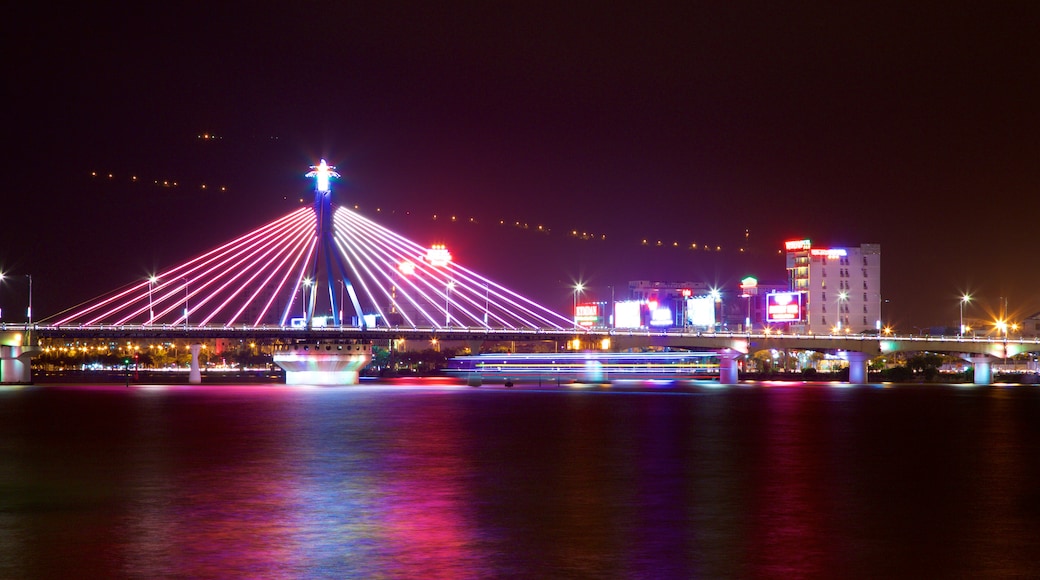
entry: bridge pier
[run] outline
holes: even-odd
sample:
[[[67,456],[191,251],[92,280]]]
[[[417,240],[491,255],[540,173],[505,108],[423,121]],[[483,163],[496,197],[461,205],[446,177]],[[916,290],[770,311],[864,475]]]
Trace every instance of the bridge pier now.
[[[190,347],[191,359],[190,357],[189,378],[189,384],[201,384],[201,374],[199,358],[202,344],[192,344]]]
[[[973,381],[975,385],[984,386],[992,383],[992,372],[991,365],[994,357],[987,355],[978,355],[963,357],[973,364]]]
[[[372,342],[361,341],[323,342],[285,344],[277,346],[273,354],[274,362],[286,371],[286,385],[312,385],[333,386],[358,384],[359,380],[359,372],[372,358]]]
[[[738,351],[728,350],[719,353],[719,382],[723,385],[734,385],[738,384],[738,367],[737,360],[744,354]]]
[[[871,357],[867,353],[856,351],[846,351],[847,358],[849,365],[849,384],[854,385],[862,385],[867,384],[867,373],[868,363]]]
[[[31,347],[27,348],[19,345],[0,345],[0,384],[32,384],[31,369],[31,356],[40,350]]]

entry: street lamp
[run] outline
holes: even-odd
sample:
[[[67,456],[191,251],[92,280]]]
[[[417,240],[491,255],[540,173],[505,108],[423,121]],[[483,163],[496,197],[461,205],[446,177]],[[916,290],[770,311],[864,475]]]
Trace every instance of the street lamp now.
[[[30,274],[26,274],[28,281],[28,293],[27,316],[27,320],[30,327],[32,326],[32,277]]]
[[[149,309],[149,325],[152,325],[154,322],[154,314],[152,296],[152,292],[153,286],[158,280],[156,276],[153,275],[148,278],[148,287]]]
[[[309,277],[303,279],[303,310],[304,324],[309,327],[310,325],[310,320],[308,314],[309,309],[308,307],[307,292],[310,287],[312,282]]]
[[[740,286],[743,292],[741,296],[747,298],[747,315],[745,321],[745,331],[750,333],[752,328],[751,317],[751,313],[752,297],[757,294],[757,286],[758,282],[756,278],[749,276],[741,280]]]
[[[189,315],[188,300],[189,296],[188,289],[188,278],[182,278],[184,285],[185,292],[184,305],[184,327],[186,331],[188,328],[188,313]]]
[[[484,323],[485,329],[489,329],[489,284],[485,282],[485,304]]]
[[[339,324],[341,327],[343,324],[343,304],[345,284],[343,279],[339,279],[340,293],[340,297],[338,314]]]
[[[579,282],[574,285],[573,290],[573,304],[572,315],[574,327],[575,331],[578,327],[577,318],[577,298],[579,293],[583,292],[584,288],[584,283]]]
[[[960,327],[959,336],[963,337],[965,333],[964,314],[964,306],[971,301],[971,296],[965,292],[962,296],[959,302],[960,310]]]
[[[848,297],[848,293],[843,291],[838,293],[836,305],[838,310],[837,314],[837,318],[836,329],[840,332],[842,328],[842,304]]]
[[[446,304],[445,308],[446,314],[446,321],[445,328],[450,327],[450,294],[455,285],[454,279],[447,282],[445,295],[446,299]]]
[[[722,331],[723,327],[724,309],[722,303],[722,295],[720,290],[716,288],[712,288],[710,291],[710,296],[714,303],[718,305],[718,309],[719,317],[717,323],[717,331]]]

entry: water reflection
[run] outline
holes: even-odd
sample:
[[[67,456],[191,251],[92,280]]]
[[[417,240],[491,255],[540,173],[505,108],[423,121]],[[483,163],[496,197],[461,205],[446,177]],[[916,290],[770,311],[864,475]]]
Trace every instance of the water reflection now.
[[[874,387],[833,388],[827,385],[775,384],[721,388],[635,384],[578,388],[529,386],[469,388],[418,384],[315,389],[280,387],[37,387],[0,392],[0,577],[133,576],[368,577],[843,577],[1031,575],[1037,571],[1030,556],[1040,524],[1040,432],[1040,391],[1028,388]]]

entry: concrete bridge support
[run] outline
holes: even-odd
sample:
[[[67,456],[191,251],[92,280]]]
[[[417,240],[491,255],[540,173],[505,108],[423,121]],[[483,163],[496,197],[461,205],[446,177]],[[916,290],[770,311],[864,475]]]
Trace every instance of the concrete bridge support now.
[[[1,345],[0,350],[0,384],[28,384],[32,383],[31,370],[31,356],[39,351],[33,348],[11,345]]]
[[[975,385],[988,385],[992,383],[992,371],[991,366],[993,358],[987,355],[977,355],[964,357],[973,364],[974,376],[973,380]]]
[[[199,360],[202,344],[192,344],[190,347],[191,356],[189,374],[189,384],[201,384],[201,373]]]
[[[860,385],[867,384],[867,373],[868,363],[871,357],[867,353],[855,351],[847,351],[847,359],[849,363],[849,384],[856,385]]]
[[[724,351],[719,354],[719,362],[720,384],[727,385],[733,385],[738,384],[738,367],[737,360],[744,354],[737,351]]]
[[[363,341],[324,342],[296,343],[277,346],[273,354],[274,362],[286,371],[286,385],[325,385],[332,386],[358,384],[360,370],[372,360],[372,343]]]

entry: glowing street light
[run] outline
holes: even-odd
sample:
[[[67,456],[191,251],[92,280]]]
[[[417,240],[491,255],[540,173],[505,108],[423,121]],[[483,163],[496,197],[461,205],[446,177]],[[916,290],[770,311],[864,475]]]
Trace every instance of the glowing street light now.
[[[722,302],[722,296],[721,291],[717,288],[711,288],[709,294],[714,303],[718,305],[718,309],[719,317],[717,323],[717,330],[721,331],[723,327],[724,310]]]
[[[32,326],[32,277],[30,274],[26,274],[28,281],[28,293],[27,316],[27,320],[30,327]]]
[[[308,315],[309,308],[308,307],[308,302],[307,291],[311,288],[312,282],[309,277],[303,279],[303,316],[306,324],[309,326],[310,321]],[[312,294],[313,297],[313,291]]]
[[[454,280],[449,280],[446,286],[446,290],[445,294],[446,300],[445,308],[446,316],[446,328],[450,326],[450,294],[455,285]]]
[[[1003,333],[1004,338],[1007,339],[1008,333],[1008,324],[1004,319],[999,319],[993,324],[998,333],[998,336]]]
[[[188,316],[189,312],[188,303],[189,294],[188,289],[188,278],[182,278],[184,285],[185,294],[184,299],[184,327],[186,331],[188,328]]]
[[[574,285],[573,290],[573,306],[572,315],[574,328],[575,330],[578,328],[577,317],[577,300],[578,294],[583,292],[585,287],[582,282],[579,282]]]
[[[964,314],[964,306],[972,300],[970,294],[964,293],[959,301],[960,311],[960,329],[959,336],[963,337],[965,333]]]
[[[148,278],[148,287],[149,309],[149,325],[152,325],[154,321],[154,314],[152,296],[152,292],[153,286],[159,279],[153,275]]]
[[[757,286],[758,280],[752,276],[748,276],[741,280],[740,286],[743,292],[742,291],[741,297],[747,298],[747,315],[745,321],[745,331],[750,333],[752,328],[751,319],[751,311],[752,297],[757,294],[758,290]]]
[[[840,332],[842,328],[842,303],[848,299],[848,293],[844,291],[838,293],[836,305],[838,310],[837,317],[836,329]]]

